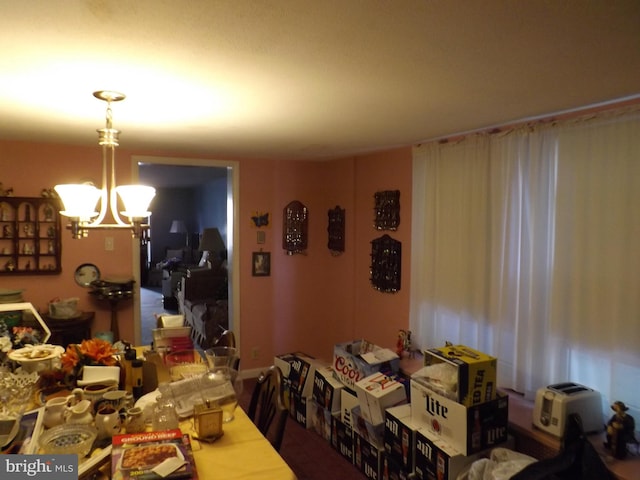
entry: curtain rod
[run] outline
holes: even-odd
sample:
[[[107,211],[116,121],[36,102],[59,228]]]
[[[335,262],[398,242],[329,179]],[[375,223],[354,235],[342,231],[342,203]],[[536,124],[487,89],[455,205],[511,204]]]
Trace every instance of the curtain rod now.
[[[437,142],[442,144],[461,140],[468,136],[482,133],[492,135],[502,133],[526,126],[532,126],[538,124],[547,124],[563,120],[577,118],[582,116],[599,114],[600,113],[613,111],[622,108],[631,106],[640,105],[640,94],[637,94],[623,98],[562,111],[554,113],[524,118],[520,120],[467,131],[425,140],[416,144],[416,146]]]

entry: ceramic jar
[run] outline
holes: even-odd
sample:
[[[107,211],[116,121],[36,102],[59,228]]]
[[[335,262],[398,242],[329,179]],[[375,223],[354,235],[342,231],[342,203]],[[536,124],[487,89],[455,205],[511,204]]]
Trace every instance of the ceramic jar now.
[[[64,423],[69,399],[68,397],[56,397],[48,400],[45,405],[43,420],[43,424],[47,429]]]
[[[119,412],[116,409],[109,405],[105,405],[100,408],[95,417],[95,425],[98,432],[98,438],[109,438],[119,433],[122,425]]]
[[[66,409],[65,419],[66,423],[73,424],[91,424],[93,420],[92,409],[91,401],[87,399],[83,399],[74,404]]]
[[[146,423],[143,409],[139,407],[132,407],[127,410],[126,429],[127,433],[138,433],[146,431]]]

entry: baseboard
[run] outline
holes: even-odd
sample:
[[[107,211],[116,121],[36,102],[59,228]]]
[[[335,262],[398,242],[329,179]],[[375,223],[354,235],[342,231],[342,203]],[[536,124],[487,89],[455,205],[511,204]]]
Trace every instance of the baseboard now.
[[[269,368],[269,366],[265,366],[265,367],[256,368],[252,369],[241,369],[239,373],[239,376],[243,379],[247,379],[258,378],[261,373],[265,371]]]

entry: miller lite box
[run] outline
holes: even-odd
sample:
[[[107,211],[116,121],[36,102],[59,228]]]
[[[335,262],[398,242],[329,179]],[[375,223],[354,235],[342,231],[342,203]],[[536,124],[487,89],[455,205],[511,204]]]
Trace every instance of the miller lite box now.
[[[405,468],[392,457],[385,452],[383,455],[383,462],[381,476],[381,480],[411,480],[415,479],[415,474],[414,476],[413,471],[409,471]]]
[[[352,428],[341,421],[338,415],[332,415],[332,425],[331,444],[334,449],[342,456],[352,464],[354,464],[354,448],[353,432]]]
[[[353,389],[358,381],[376,372],[381,372],[390,375],[398,373],[400,360],[397,354],[391,350],[377,346],[364,340],[357,340],[356,341],[338,344],[334,345],[333,366],[336,377],[344,384],[348,387]]]
[[[290,384],[291,390],[307,398],[312,396],[313,382],[315,370],[319,365],[323,365],[321,362],[310,356],[301,352],[295,352],[276,356],[274,359],[274,365],[278,366],[282,372],[283,376]]]
[[[404,384],[399,381],[394,377],[378,372],[364,378],[355,384],[355,389],[364,418],[375,425],[379,425],[384,424],[385,418],[385,410],[390,407],[402,404],[407,402],[407,394]]]
[[[306,428],[311,428],[311,399],[303,396],[296,392],[289,390],[289,412],[291,417],[299,424]]]
[[[396,463],[406,473],[412,473],[414,469],[415,453],[416,446],[415,441],[417,426],[411,421],[411,408],[409,404],[388,408],[386,412],[383,442],[386,455]]]
[[[480,452],[466,457],[445,441],[425,430],[421,429],[416,432],[415,475],[417,479],[424,480],[456,480],[459,476],[470,464],[484,456],[484,452]]]
[[[382,459],[384,455],[384,450],[360,435],[356,432],[354,432],[354,465],[368,478],[374,480],[379,480],[381,476]]]
[[[364,418],[362,414],[361,406],[359,405],[352,410],[352,427],[355,435],[359,435],[378,448],[383,448],[384,424],[374,425]]]
[[[469,455],[496,446],[507,441],[508,413],[508,396],[499,395],[496,399],[471,407],[467,407],[448,398],[437,394],[430,389],[421,384],[419,380],[411,378],[411,411],[412,421],[421,428],[449,443],[452,447],[463,455]]]
[[[497,358],[493,357],[463,345],[450,345],[445,347],[428,349],[424,351],[424,361],[425,367],[411,376],[417,376],[422,372],[424,378],[430,380],[429,386],[437,393],[448,397],[468,407],[496,399]]]
[[[353,409],[359,406],[358,398],[355,393],[351,390],[347,388],[344,388],[340,391],[341,399],[340,420],[347,425],[353,428],[352,417],[352,413]]]
[[[309,399],[307,403],[308,407],[307,409],[310,427],[314,431],[328,442],[331,442],[332,412],[320,405],[312,399]]]
[[[333,368],[330,366],[323,366],[325,367],[316,368],[315,373],[312,397],[316,402],[332,412],[336,412],[340,411],[341,399],[341,391],[344,387],[344,384],[335,378],[333,374]]]

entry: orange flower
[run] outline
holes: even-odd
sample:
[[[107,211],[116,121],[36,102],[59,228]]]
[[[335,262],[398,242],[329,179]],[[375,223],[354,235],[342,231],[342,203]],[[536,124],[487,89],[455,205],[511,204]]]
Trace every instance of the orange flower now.
[[[80,345],[74,344],[70,344],[61,357],[61,364],[64,371],[71,372],[77,368],[86,365],[99,365],[112,366],[118,364],[114,356],[116,352],[110,342],[100,339],[94,338],[87,340],[83,340]]]

